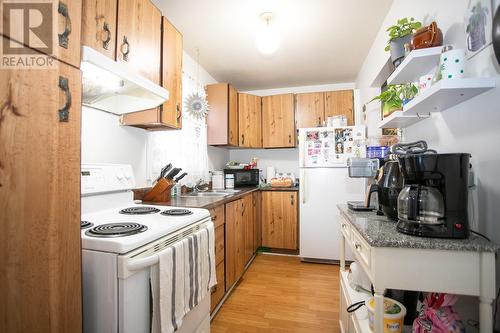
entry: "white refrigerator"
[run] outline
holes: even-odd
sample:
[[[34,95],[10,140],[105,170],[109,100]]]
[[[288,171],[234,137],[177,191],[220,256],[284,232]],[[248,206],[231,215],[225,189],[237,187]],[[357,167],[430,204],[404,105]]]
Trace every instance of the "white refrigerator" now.
[[[348,177],[347,157],[366,157],[366,151],[365,141],[366,135],[366,126],[352,126],[336,128],[325,127],[319,128],[305,128],[299,129],[300,205],[300,258],[305,261],[320,261],[335,262],[340,259],[340,231],[339,224],[340,214],[337,208],[337,204],[344,204],[348,201],[363,201],[365,191],[365,180],[361,178],[352,178]],[[346,247],[346,260],[353,260],[354,256],[348,251],[350,247]]]

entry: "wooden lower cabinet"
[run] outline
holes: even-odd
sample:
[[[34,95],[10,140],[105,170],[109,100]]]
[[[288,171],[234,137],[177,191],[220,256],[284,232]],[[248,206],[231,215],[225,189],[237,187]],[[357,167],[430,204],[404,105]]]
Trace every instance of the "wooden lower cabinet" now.
[[[262,197],[262,246],[267,247],[281,249],[294,250],[298,250],[298,211],[297,192],[289,191],[265,191],[261,193]]]
[[[216,266],[216,273],[217,285],[212,288],[211,295],[211,307],[210,311],[211,313],[220,302],[224,296],[225,292],[225,266],[223,261]]]
[[[0,170],[0,220],[3,228],[0,234],[0,298],[2,302],[0,309],[0,332],[81,332],[82,324],[80,200],[81,74],[79,70],[63,63],[58,63],[54,69],[0,69]],[[1,36],[0,41],[7,41]]]
[[[254,253],[260,247],[262,243],[261,222],[261,193],[259,192],[254,192],[253,194],[252,192],[253,210],[254,229],[253,234],[254,237],[253,248]]]
[[[243,273],[244,267],[244,227],[243,220],[241,216],[242,206],[242,199],[239,199],[226,204],[225,208],[226,218],[225,250],[226,272],[226,291],[230,289]]]

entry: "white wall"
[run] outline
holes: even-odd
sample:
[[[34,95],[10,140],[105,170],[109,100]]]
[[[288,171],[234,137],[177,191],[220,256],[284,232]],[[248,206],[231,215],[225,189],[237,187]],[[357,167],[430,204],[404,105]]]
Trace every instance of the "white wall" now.
[[[81,145],[82,163],[107,163],[130,164],[132,165],[136,179],[136,183],[138,187],[144,186],[146,177],[146,140],[147,132],[141,129],[123,126],[119,125],[119,117],[115,115],[87,107],[83,107],[82,112],[82,132]]]
[[[254,157],[258,157],[258,168],[264,171],[264,177],[266,177],[266,170],[267,166],[272,166],[276,168],[278,172],[292,172],[298,177],[299,166],[298,159],[299,154],[297,148],[289,148],[287,149],[233,149],[229,151],[230,160],[233,160],[248,163]],[[297,93],[320,92],[340,90],[355,89],[355,83],[341,83],[337,84],[329,84],[305,86],[270,89],[247,91],[245,92],[259,96],[266,96],[289,93]],[[358,111],[357,92],[355,95],[355,117],[357,118]]]
[[[432,114],[431,118],[420,122],[404,130],[403,134],[406,142],[425,138],[431,147],[441,152],[471,152],[473,166],[477,176],[478,215],[479,229],[497,243],[500,243],[500,225],[499,221],[500,211],[500,179],[498,175],[500,168],[500,150],[497,146],[500,141],[500,113],[498,107],[500,103],[500,69],[494,58],[492,47],[490,46],[469,60],[466,67],[466,75],[473,77],[485,76],[497,78],[497,88],[444,112]],[[460,48],[465,48],[465,32],[464,21],[468,0],[423,0],[419,1],[395,0],[377,36],[357,78],[356,85],[360,92],[361,103],[365,103],[380,91],[369,87],[379,70],[388,58],[388,54],[383,49],[387,39],[385,29],[398,18],[412,16],[426,24],[434,20],[443,31],[445,44],[452,44]],[[368,123],[371,134],[378,132],[377,125],[380,118],[380,104],[373,103],[368,106]],[[500,284],[500,266],[497,260],[497,289]],[[475,302],[471,312],[475,312]],[[500,317],[497,321],[500,325]]]
[[[149,132],[141,129],[119,125],[119,117],[108,113],[93,109],[84,107],[82,117],[82,163],[116,163],[131,164],[135,174],[137,187],[146,186],[150,183],[149,177],[148,166],[149,160],[147,154],[147,145],[148,135],[154,135],[154,132]],[[201,66],[198,72],[197,62],[184,52],[183,55],[183,88],[187,88],[196,77],[199,72],[199,84],[203,85],[216,82]],[[229,155],[226,149],[214,148],[209,148],[208,165],[209,169],[219,169],[223,167],[225,161],[229,159]],[[175,136],[180,135],[180,131],[175,131],[171,134]]]

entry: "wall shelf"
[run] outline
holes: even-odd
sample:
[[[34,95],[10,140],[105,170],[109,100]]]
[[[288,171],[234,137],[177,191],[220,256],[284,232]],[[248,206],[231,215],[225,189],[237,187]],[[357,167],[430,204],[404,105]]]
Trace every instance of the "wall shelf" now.
[[[403,108],[403,111],[397,111],[382,120],[379,124],[379,128],[405,128],[430,116],[430,112],[440,112],[455,106],[487,91],[494,88],[497,81],[493,78],[466,78],[462,79],[441,80],[406,104]]]
[[[378,128],[405,128],[418,122],[429,117],[429,114],[425,115],[407,114],[403,111],[395,111],[389,116],[384,118],[379,124]]]
[[[409,53],[409,54],[388,78],[387,83],[388,85],[399,84],[403,84],[411,82],[417,82],[421,76],[429,73],[438,66],[442,47],[436,47],[414,50]]]
[[[463,102],[494,88],[497,81],[493,78],[465,78],[463,79],[458,79],[442,80],[437,82],[427,90],[417,96],[411,101],[406,104],[403,109],[405,114],[411,115],[426,114],[430,112],[440,112],[457,105]]]
[[[389,56],[388,56],[382,67],[379,71],[375,78],[373,80],[370,86],[374,88],[379,88],[383,85],[394,70],[394,66],[391,61],[391,57]]]

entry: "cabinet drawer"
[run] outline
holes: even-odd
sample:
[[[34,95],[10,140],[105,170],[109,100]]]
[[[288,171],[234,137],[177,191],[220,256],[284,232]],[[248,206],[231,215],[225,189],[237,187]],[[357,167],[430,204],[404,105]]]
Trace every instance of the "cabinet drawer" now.
[[[225,280],[224,261],[223,261],[216,266],[216,273],[217,285],[216,285],[212,288],[211,295],[211,309],[210,311],[212,312],[221,300],[223,298],[225,291]]]
[[[358,232],[353,229],[355,228],[352,228],[351,233],[351,242],[353,250],[357,258],[361,260],[366,266],[366,267],[370,267],[371,262],[370,247],[358,233]]]
[[[222,225],[225,224],[225,214],[224,205],[221,205],[214,208],[209,209],[210,214],[213,222],[214,224],[214,228],[217,228]]]
[[[348,242],[351,241],[351,226],[342,215],[340,218],[340,225],[341,231],[344,236]]]
[[[225,227],[223,224],[215,229],[215,254],[216,266],[224,260],[224,252],[225,244],[224,246],[225,240]]]

